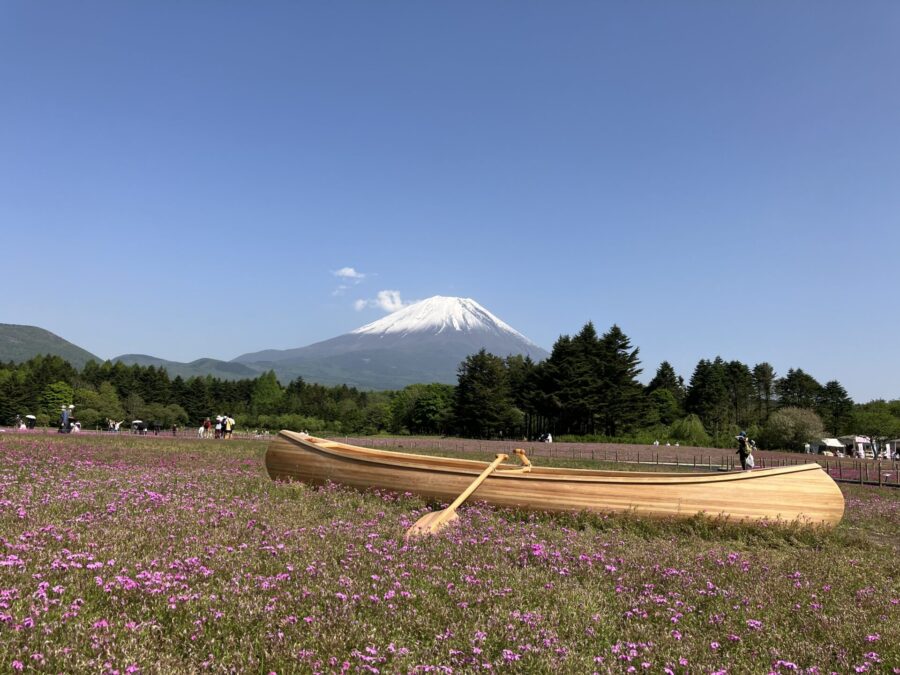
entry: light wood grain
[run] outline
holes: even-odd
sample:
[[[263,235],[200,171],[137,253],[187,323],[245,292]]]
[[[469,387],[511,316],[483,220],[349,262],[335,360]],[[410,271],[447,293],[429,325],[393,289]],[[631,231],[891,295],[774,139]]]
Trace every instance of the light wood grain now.
[[[551,511],[630,511],[640,515],[687,517],[700,513],[747,521],[776,520],[835,525],[843,518],[844,498],[836,483],[816,464],[750,471],[709,474],[580,470],[534,466],[525,474],[516,465],[502,464],[478,486],[472,498],[499,506]],[[410,492],[448,502],[458,496],[488,466],[488,462],[367,449],[283,430],[270,444],[265,459],[269,476],[279,480],[299,480],[315,484],[331,481],[361,489],[376,488]]]
[[[407,538],[428,534],[434,534],[440,530],[453,519],[457,519],[456,510],[502,462],[509,458],[507,454],[497,454],[494,461],[486,467],[478,477],[445,509],[429,513],[418,520],[413,526],[408,529],[406,534]]]

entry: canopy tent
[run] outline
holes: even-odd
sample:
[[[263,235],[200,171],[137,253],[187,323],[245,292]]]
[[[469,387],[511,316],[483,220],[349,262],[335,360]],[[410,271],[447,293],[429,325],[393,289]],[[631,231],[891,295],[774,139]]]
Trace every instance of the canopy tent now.
[[[840,451],[844,451],[845,447],[838,439],[832,438],[820,438],[810,443],[811,451],[817,454],[826,453],[824,452],[833,453]]]

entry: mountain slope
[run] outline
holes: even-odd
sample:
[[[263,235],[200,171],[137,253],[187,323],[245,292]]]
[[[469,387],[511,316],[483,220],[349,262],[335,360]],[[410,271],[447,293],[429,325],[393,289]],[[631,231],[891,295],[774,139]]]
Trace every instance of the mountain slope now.
[[[165,369],[171,379],[180,375],[184,380],[193,377],[204,377],[208,375],[223,380],[252,379],[258,377],[262,371],[244,364],[207,358],[203,358],[187,363],[171,361],[143,354],[126,354],[113,358],[113,362],[119,361],[126,365],[152,366]]]
[[[285,350],[269,350],[239,356],[234,361],[264,370],[272,367],[283,381],[300,375],[305,379],[326,384],[345,383],[364,388],[393,389],[420,382],[456,383],[458,365],[469,355],[483,348],[500,356],[523,354],[535,360],[545,359],[548,353],[471,299],[436,296],[405,308],[346,334],[301,348]]]
[[[103,360],[79,346],[69,342],[49,331],[35,326],[8,324],[0,324],[0,361],[20,363],[36,356],[48,354],[59,356],[67,361],[80,370],[90,359],[102,364]]]

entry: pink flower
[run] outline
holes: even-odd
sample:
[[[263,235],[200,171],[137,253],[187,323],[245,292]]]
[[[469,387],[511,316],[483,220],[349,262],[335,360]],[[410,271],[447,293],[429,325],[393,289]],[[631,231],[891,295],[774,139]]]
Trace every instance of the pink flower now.
[[[24,669],[24,665],[21,661],[17,660],[13,660],[11,665],[14,670],[22,671]]]
[[[710,643],[710,649],[713,650],[717,650],[720,646],[721,645],[717,642],[714,641]]]

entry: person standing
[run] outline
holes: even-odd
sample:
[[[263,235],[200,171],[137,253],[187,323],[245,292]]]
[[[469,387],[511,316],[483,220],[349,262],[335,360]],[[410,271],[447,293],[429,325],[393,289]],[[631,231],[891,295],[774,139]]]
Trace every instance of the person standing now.
[[[738,445],[737,453],[739,456],[742,470],[747,471],[747,457],[750,455],[751,449],[749,440],[745,431],[741,431],[736,438]]]

